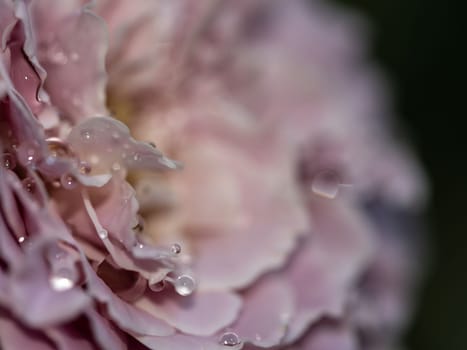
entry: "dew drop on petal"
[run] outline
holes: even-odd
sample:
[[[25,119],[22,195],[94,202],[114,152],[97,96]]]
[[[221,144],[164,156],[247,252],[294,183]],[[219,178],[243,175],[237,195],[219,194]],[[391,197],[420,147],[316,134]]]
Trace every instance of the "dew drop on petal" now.
[[[234,332],[225,332],[221,337],[219,341],[220,344],[227,347],[233,347],[238,345],[241,344],[241,341],[238,335]]]
[[[75,284],[73,278],[73,274],[71,270],[67,268],[62,268],[57,271],[53,273],[50,277],[49,281],[52,288],[56,291],[60,292],[68,290],[74,287]]]
[[[181,246],[178,244],[176,243],[171,246],[171,252],[174,254],[179,254],[181,251]]]
[[[22,164],[27,165],[25,166],[32,165],[36,160],[36,151],[32,148],[27,147],[29,146],[24,145],[20,145],[17,150],[17,152],[18,158]]]
[[[328,171],[322,171],[316,174],[313,179],[311,185],[311,190],[316,194],[323,197],[330,199],[334,199],[338,195],[339,189],[340,183],[341,185],[341,180],[339,176],[336,172],[327,170]]]
[[[18,241],[20,244],[24,242],[25,242],[26,238],[27,237],[21,236],[18,238]]]
[[[102,239],[107,239],[108,237],[108,231],[105,229],[103,228],[98,231],[98,236]]]
[[[181,275],[176,278],[174,282],[174,286],[177,293],[182,296],[187,296],[191,294],[195,289],[195,281],[191,276],[187,275]]]
[[[63,174],[60,179],[60,182],[63,188],[68,189],[72,189],[76,187],[77,183],[76,179],[70,174]]]
[[[149,288],[153,291],[155,292],[159,292],[165,289],[166,285],[166,282],[163,280],[160,281],[156,283],[150,284],[149,283]]]
[[[2,159],[4,167],[13,171],[16,166],[16,160],[14,155],[10,153],[5,153],[2,155]]]
[[[23,187],[24,187],[26,191],[30,193],[34,193],[36,189],[36,185],[34,179],[30,177],[26,177],[26,178],[22,180]]]

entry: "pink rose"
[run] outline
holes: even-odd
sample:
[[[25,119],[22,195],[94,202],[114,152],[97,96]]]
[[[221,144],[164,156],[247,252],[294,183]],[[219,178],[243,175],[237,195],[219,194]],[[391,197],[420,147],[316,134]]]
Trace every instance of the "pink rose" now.
[[[0,340],[5,350],[27,347],[38,349],[308,349],[315,350],[380,349],[395,345],[410,315],[412,296],[419,274],[414,222],[425,201],[425,181],[410,153],[390,132],[386,86],[380,72],[366,61],[363,24],[358,17],[317,1],[287,0],[113,1],[0,0],[0,30],[2,41],[0,64],[0,147],[3,162],[0,166]]]

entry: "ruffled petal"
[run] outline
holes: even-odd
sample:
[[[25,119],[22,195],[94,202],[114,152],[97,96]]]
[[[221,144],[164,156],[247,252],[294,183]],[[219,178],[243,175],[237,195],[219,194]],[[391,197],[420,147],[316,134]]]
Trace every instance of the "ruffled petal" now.
[[[250,343],[262,348],[268,348],[280,344],[287,331],[288,323],[295,310],[293,295],[291,288],[286,281],[276,277],[269,276],[257,282],[254,286],[250,288],[243,294],[244,302],[243,308],[237,321],[231,327],[242,341]]]
[[[37,350],[55,350],[55,346],[42,334],[39,332],[27,329],[23,327],[8,315],[0,314],[0,336],[2,348],[4,350],[32,349]]]
[[[336,200],[314,199],[310,209],[314,219],[313,234],[300,248],[285,271],[284,277],[290,282],[293,287],[296,306],[296,312],[292,315],[285,340],[287,342],[291,342],[296,339],[314,322],[323,316],[328,315],[337,316],[341,315],[347,302],[352,288],[360,276],[372,253],[372,242],[369,228],[359,215],[341,199]]]
[[[172,293],[161,295],[158,293],[146,293],[146,295],[135,303],[136,306],[150,313],[156,317],[162,319],[184,333],[202,336],[209,336],[232,323],[236,318],[242,304],[239,296],[228,292],[203,292],[187,297],[177,296]]]
[[[45,88],[49,94],[54,105],[64,117],[75,122],[86,117],[108,114],[105,105],[105,89],[107,77],[105,67],[105,57],[107,50],[107,33],[104,22],[87,8],[69,1],[65,1],[57,6],[53,1],[37,1],[31,11],[35,19],[36,29],[41,39],[40,45],[39,59],[48,73]]]

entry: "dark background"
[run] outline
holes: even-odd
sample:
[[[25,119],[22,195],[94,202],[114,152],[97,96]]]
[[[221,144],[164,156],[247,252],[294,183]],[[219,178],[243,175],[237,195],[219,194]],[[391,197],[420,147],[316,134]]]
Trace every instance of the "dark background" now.
[[[467,131],[462,122],[467,115],[465,106],[467,102],[464,96],[467,83],[463,69],[467,62],[464,47],[467,43],[460,29],[467,17],[466,12],[460,8],[462,1],[408,0],[338,0],[352,7],[359,9],[369,18],[373,36],[372,54],[388,73],[392,81],[396,99],[396,108],[402,122],[409,128],[411,138],[429,176],[432,188],[431,202],[427,215],[429,221],[432,261],[420,300],[420,304],[414,323],[407,336],[408,348],[412,350],[467,350],[467,224],[467,178],[466,173]]]

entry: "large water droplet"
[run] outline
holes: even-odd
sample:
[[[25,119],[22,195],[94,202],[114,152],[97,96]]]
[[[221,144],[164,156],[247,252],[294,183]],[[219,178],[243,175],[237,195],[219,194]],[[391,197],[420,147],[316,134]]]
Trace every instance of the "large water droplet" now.
[[[241,344],[241,341],[238,335],[234,332],[225,332],[221,337],[219,341],[220,344],[227,347],[233,347],[238,345]]]
[[[337,196],[339,191],[339,187],[341,183],[341,180],[339,176],[336,172],[329,170],[325,170],[327,171],[322,171],[316,174],[313,179],[311,185],[311,189],[314,193],[318,195],[329,199],[333,199]]]
[[[177,293],[182,296],[187,296],[191,294],[195,289],[196,284],[194,279],[191,276],[187,275],[180,275],[182,276],[178,276],[174,282],[174,286]]]
[[[75,178],[70,174],[63,174],[60,179],[60,182],[63,188],[66,189],[72,189],[76,187],[77,186],[77,182]]]
[[[16,159],[14,155],[10,153],[4,153],[1,158],[5,167],[6,168],[12,170],[16,167]]]
[[[181,246],[178,244],[176,243],[171,246],[171,252],[174,254],[179,254],[181,251]]]

